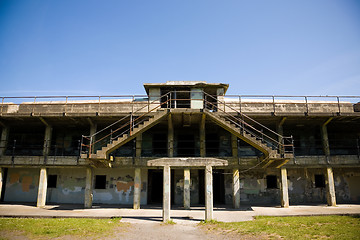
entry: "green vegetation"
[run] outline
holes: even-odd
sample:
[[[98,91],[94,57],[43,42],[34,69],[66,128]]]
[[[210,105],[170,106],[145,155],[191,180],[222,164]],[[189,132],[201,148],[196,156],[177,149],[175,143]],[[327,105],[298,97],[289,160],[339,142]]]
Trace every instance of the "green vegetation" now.
[[[54,238],[71,235],[80,238],[89,238],[93,239],[105,236],[111,236],[114,232],[115,228],[124,228],[128,225],[120,222],[121,218],[107,219],[95,219],[73,218],[0,218],[0,237],[10,237],[15,234],[16,236],[20,235],[24,235],[30,238]]]
[[[200,223],[210,230],[221,230],[241,233],[242,234],[261,235],[276,236],[280,236],[286,239],[322,239],[326,238],[339,240],[342,239],[360,239],[359,229],[360,231],[360,216],[320,216],[298,217],[271,217],[261,216],[252,221],[227,223],[214,221]]]
[[[167,221],[162,223],[164,225],[172,225],[177,224],[171,219]]]

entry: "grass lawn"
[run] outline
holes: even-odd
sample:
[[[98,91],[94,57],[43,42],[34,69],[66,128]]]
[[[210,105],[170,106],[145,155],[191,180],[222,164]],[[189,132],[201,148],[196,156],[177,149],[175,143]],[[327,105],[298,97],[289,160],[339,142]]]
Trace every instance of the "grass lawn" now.
[[[5,239],[10,238],[14,235],[22,235],[31,238],[43,238],[48,239],[66,236],[73,236],[77,238],[88,238],[93,239],[101,237],[110,236],[114,233],[115,229],[126,229],[127,224],[120,222],[121,218],[109,219],[94,219],[72,218],[0,218],[0,239]]]
[[[278,236],[287,239],[347,239],[360,239],[360,216],[320,216],[298,217],[271,217],[261,216],[252,221],[227,223],[214,221],[202,223],[204,227],[210,230],[222,230],[241,233],[249,235],[261,235]]]

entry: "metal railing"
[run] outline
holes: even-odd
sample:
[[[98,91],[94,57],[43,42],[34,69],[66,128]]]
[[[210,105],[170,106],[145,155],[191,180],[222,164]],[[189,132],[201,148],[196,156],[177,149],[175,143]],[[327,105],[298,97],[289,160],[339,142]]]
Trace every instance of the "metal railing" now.
[[[35,115],[41,113],[42,108],[36,108],[40,104],[52,104],[51,113],[64,115],[76,112],[73,108],[73,105],[91,105],[91,112],[98,114],[107,113],[106,108],[101,107],[106,104],[131,104],[133,108],[147,106],[149,109],[151,101],[147,95],[114,95],[94,96],[90,95],[88,96],[33,96],[15,97],[11,96],[7,97],[0,97],[1,104],[0,107],[0,115],[17,112],[26,114]],[[246,108],[248,104],[252,104],[265,103],[269,105],[264,111],[274,113],[279,112],[281,105],[286,104],[290,106],[295,105],[302,106],[302,112],[307,114],[313,112],[312,107],[326,104],[333,107],[333,110],[340,114],[343,112],[349,112],[348,106],[344,106],[344,103],[351,103],[354,111],[360,112],[360,106],[355,109],[354,105],[360,102],[360,96],[332,96],[312,95],[306,96],[284,95],[224,95],[226,104],[233,104],[238,112],[246,112]],[[180,93],[174,91],[175,95],[171,97],[174,99],[172,105],[179,105],[182,103],[176,101],[176,93]]]

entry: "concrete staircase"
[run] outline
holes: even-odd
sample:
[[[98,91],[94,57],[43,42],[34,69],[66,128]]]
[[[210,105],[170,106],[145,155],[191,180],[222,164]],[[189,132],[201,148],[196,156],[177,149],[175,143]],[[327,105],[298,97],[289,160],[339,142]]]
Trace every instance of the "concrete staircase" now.
[[[214,122],[223,128],[236,136],[260,151],[264,154],[260,159],[260,163],[259,166],[264,168],[269,167],[274,167],[279,168],[290,160],[290,158],[293,158],[293,154],[289,154],[281,153],[281,149],[282,147],[280,142],[271,140],[271,138],[263,134],[256,133],[257,129],[251,129],[251,127],[242,125],[233,121],[226,119],[225,115],[220,114],[216,112],[211,112],[204,109],[204,113]],[[243,120],[238,119],[240,123]],[[237,118],[234,115],[233,118]],[[264,139],[267,138],[267,140]]]
[[[108,160],[109,158],[109,153],[110,153],[128,142],[133,139],[138,135],[144,132],[155,125],[160,122],[160,120],[167,116],[170,113],[166,110],[157,110],[154,115],[149,118],[133,128],[132,131],[129,132],[122,135],[116,139],[107,144],[107,145],[96,151],[96,154],[92,154],[90,155],[90,159],[103,160]]]

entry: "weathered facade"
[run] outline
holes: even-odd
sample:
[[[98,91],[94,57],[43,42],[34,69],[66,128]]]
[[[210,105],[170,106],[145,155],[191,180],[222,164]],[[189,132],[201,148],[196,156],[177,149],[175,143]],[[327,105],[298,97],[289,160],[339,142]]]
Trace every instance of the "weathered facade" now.
[[[163,204],[163,221],[170,219],[170,205],[182,206],[186,209],[196,205],[205,205],[207,219],[211,219],[213,206],[221,204],[238,208],[242,205],[280,205],[285,208],[292,204],[309,204],[326,203],[331,206],[341,203],[360,203],[360,152],[359,148],[360,130],[360,116],[359,97],[352,98],[264,96],[224,96],[229,85],[200,82],[168,82],[157,84],[144,84],[147,95],[141,96],[67,97],[42,97],[26,99],[14,98],[2,98],[0,117],[0,177],[1,201],[12,202],[35,202],[40,208],[48,203],[77,203],[89,209],[94,204],[114,204],[120,206],[132,206],[135,210],[146,204]]]

